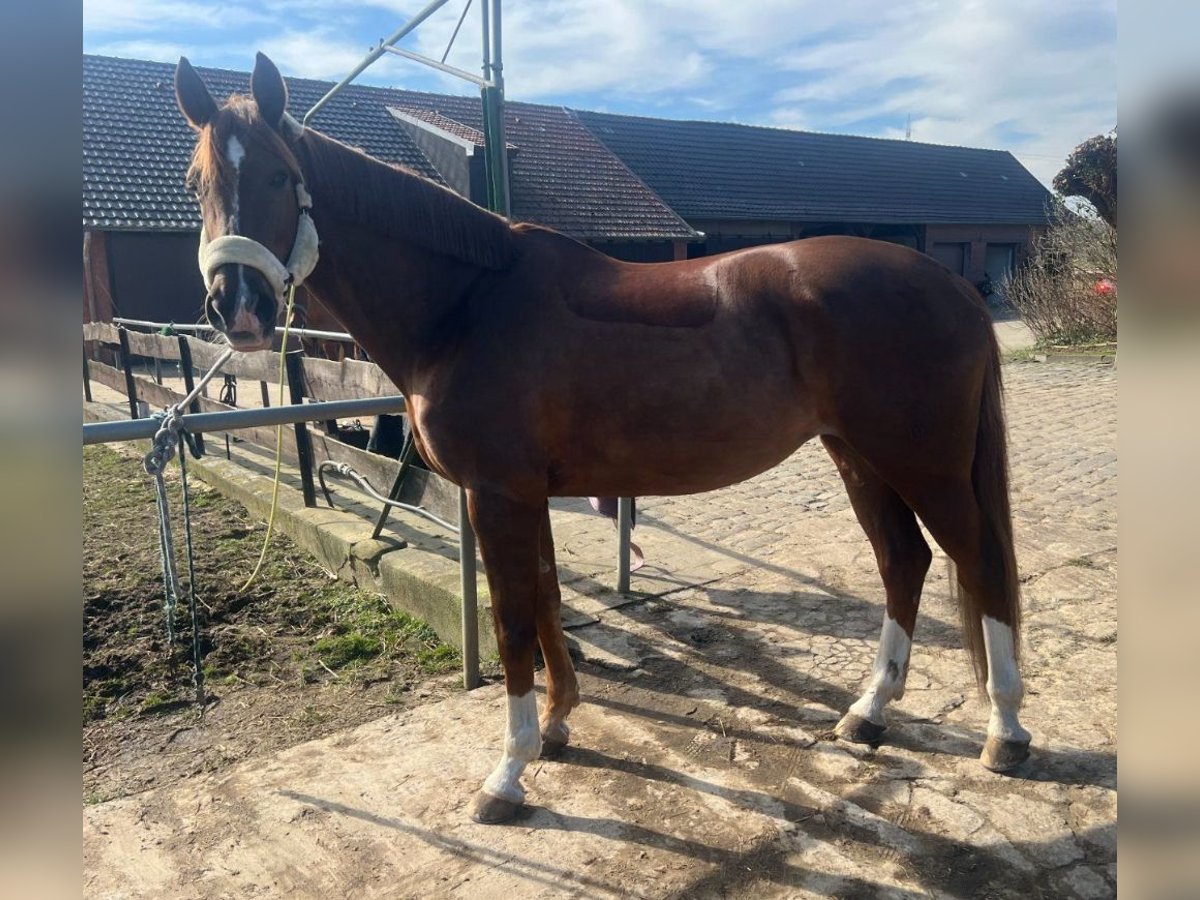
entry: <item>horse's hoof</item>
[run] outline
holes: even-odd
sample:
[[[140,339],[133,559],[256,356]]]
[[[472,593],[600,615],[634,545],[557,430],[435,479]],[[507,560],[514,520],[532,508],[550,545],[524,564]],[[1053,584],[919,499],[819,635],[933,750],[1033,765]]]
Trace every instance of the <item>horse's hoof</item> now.
[[[565,750],[569,742],[567,738],[563,737],[554,737],[543,735],[542,740],[541,759],[555,759]]]
[[[988,737],[985,743],[980,759],[983,766],[991,771],[1001,773],[1008,772],[1014,769],[1026,760],[1030,754],[1030,742],[1010,740]]]
[[[847,713],[840,721],[835,729],[835,734],[840,738],[849,742],[865,744],[877,744],[881,742],[886,726],[882,724],[877,724],[853,713]]]
[[[471,806],[471,818],[476,822],[482,824],[497,824],[510,821],[516,817],[521,809],[522,804],[490,795],[485,791],[481,790],[474,796]]]

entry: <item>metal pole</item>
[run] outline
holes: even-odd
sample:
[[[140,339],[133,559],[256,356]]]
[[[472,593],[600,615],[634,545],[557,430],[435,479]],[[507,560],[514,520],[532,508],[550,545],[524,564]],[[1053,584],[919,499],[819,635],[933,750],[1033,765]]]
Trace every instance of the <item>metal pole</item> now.
[[[294,425],[299,469],[301,476],[303,497],[305,506],[311,508],[316,506],[314,475],[315,466],[312,441],[305,421],[296,421]],[[305,386],[300,353],[285,353],[285,364],[291,401],[292,405],[299,406],[303,405],[305,396]]]
[[[466,490],[460,487],[459,492],[460,581],[462,600],[462,650],[464,687],[469,690],[479,686],[480,682],[479,661],[478,611],[475,535],[469,518],[467,494]]]
[[[436,11],[446,4],[450,0],[432,0],[404,26],[370,52],[348,76],[332,88],[311,107],[303,118],[303,123],[306,127],[315,114],[332,98],[367,68],[387,52],[387,47],[395,44],[412,31]]]
[[[617,591],[621,593],[628,593],[630,589],[630,551],[632,520],[632,499],[627,497],[619,497],[618,502],[618,538],[619,536]]]
[[[487,81],[456,67],[429,58],[405,49],[388,46],[385,51],[409,60],[424,64],[439,71],[452,75],[482,87],[487,86]]]
[[[406,409],[404,398],[400,395],[306,404],[299,406],[284,405],[265,409],[253,408],[183,415],[182,426],[190,432],[234,431],[241,428],[323,420],[327,418],[350,418],[386,414],[402,414]],[[82,443],[89,444],[135,440],[153,437],[161,424],[152,417],[143,419],[90,423],[82,425]]]
[[[115,325],[133,326],[152,329],[156,331],[169,326],[174,332],[213,332],[217,330],[212,326],[203,324],[178,324],[116,317],[112,320]],[[293,336],[355,343],[354,338],[349,333],[302,328],[289,328],[289,335]]]
[[[189,343],[185,335],[178,335],[177,339],[180,356],[180,365],[185,385],[185,396],[190,396],[195,390],[194,376],[194,367]],[[194,437],[197,450],[203,455],[205,451],[203,436],[197,433]],[[192,413],[201,413],[201,408],[198,397],[192,400],[189,408]]]
[[[82,355],[82,369],[85,401],[89,402],[93,402],[91,387],[89,363],[86,346],[84,345]]]
[[[388,495],[388,500],[399,500],[405,477],[410,468],[416,452],[415,440],[410,432],[403,445],[401,454],[399,458],[399,467]],[[378,517],[372,533],[372,539],[378,539],[390,515],[390,506],[384,504]]]

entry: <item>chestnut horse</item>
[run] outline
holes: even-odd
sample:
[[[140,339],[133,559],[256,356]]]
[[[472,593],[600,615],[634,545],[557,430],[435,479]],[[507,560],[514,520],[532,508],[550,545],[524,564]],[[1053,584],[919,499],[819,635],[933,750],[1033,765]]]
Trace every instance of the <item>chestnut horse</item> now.
[[[568,742],[567,714],[580,702],[576,676],[564,641],[548,497],[673,495],[711,490],[756,476],[819,436],[844,479],[855,512],[873,546],[886,592],[886,615],[870,683],[837,726],[849,741],[878,742],[885,727],[884,707],[903,694],[920,594],[931,559],[918,518],[955,563],[965,642],[992,709],[981,761],[992,770],[1009,770],[1027,758],[1030,735],[1017,720],[1023,689],[1018,669],[1019,593],[1012,534],[998,348],[986,308],[973,287],[928,257],[901,246],[850,237],[822,237],[673,263],[626,264],[546,228],[511,223],[402,168],[387,165],[301,125],[286,112],[287,88],[274,64],[259,53],[248,97],[232,97],[219,108],[193,68],[182,59],[174,76],[178,105],[199,136],[190,175],[202,206],[208,317],[238,349],[258,349],[270,342],[286,282],[312,267],[301,251],[313,222],[320,228],[320,252],[307,284],[405,394],[421,453],[432,469],[463,487],[486,570],[507,693],[507,729],[501,760],[473,801],[473,817],[486,823],[510,819],[525,799],[520,777],[528,762]],[[533,690],[535,645],[545,658],[547,699],[540,721]]]

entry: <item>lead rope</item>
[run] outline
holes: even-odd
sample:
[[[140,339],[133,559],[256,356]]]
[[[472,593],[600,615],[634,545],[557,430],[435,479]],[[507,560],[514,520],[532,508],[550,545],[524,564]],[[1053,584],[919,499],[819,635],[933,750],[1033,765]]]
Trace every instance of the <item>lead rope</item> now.
[[[276,515],[281,476],[283,433],[283,423],[277,425],[276,438],[276,447],[271,504],[267,524],[267,529],[259,559],[253,571],[245,583],[241,586],[240,591],[245,592],[260,574],[268,552]],[[289,279],[289,286],[278,372],[279,391],[277,405],[284,406],[285,361],[292,318],[296,285],[294,279]]]
[[[156,502],[159,521],[160,554],[164,584],[164,607],[166,615],[168,643],[172,645],[177,642],[175,627],[177,607],[183,592],[177,568],[175,544],[171,525],[169,501],[164,475],[168,463],[176,454],[181,437],[192,453],[199,454],[182,424],[181,406],[176,405],[157,416],[162,424],[154,436],[151,450],[143,458],[144,470],[155,478]],[[204,708],[203,677],[199,636],[198,601],[195,590],[194,558],[190,518],[190,506],[185,453],[179,453],[183,507],[183,518],[192,637],[192,680],[196,700],[202,716]]]
[[[161,424],[152,441],[152,448],[143,458],[143,469],[154,477],[159,528],[160,558],[164,587],[164,605],[168,642],[172,646],[177,642],[176,621],[178,605],[184,592],[179,578],[169,501],[164,475],[168,463],[176,455],[181,437],[198,459],[199,454],[183,424],[183,410],[187,408],[235,351],[228,347],[185,398],[156,416]],[[188,590],[192,637],[193,689],[202,716],[204,709],[203,676],[199,635],[198,599],[195,592],[194,560],[186,453],[179,453]],[[240,590],[245,591],[259,575],[268,551],[277,510],[278,494],[281,477],[283,424],[277,425],[274,479],[271,505],[263,547],[254,570]],[[284,405],[285,359],[294,303],[295,287],[294,280],[289,287],[279,366],[279,405]]]

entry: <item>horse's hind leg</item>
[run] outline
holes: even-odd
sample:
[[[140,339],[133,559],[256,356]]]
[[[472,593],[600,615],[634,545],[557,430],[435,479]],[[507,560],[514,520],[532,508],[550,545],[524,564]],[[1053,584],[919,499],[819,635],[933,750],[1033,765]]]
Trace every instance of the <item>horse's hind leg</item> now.
[[[1015,572],[1006,572],[1004,557],[1012,552],[1002,543],[1012,537],[998,535],[987,524],[972,483],[966,479],[930,485],[912,495],[914,507],[929,531],[957,566],[958,599],[963,620],[965,642],[980,681],[984,682],[992,705],[986,742],[980,758],[984,766],[995,771],[1009,771],[1029,756],[1030,734],[1019,722],[1018,712],[1025,691],[1018,666],[1019,609],[1015,584],[1005,585],[1015,579]]]
[[[843,441],[834,437],[822,437],[823,442],[841,474],[854,510],[873,547],[886,593],[886,611],[876,658],[868,687],[836,726],[836,734],[846,740],[862,743],[877,743],[886,726],[884,709],[887,703],[903,696],[908,669],[912,637],[924,580],[931,562],[932,554],[920,531],[913,512],[893,489],[887,485],[861,457]]]
[[[565,719],[580,700],[575,671],[567,647],[561,619],[561,594],[555,558],[548,505],[543,513],[540,528],[539,553],[539,576],[536,613],[537,634],[546,666],[547,702],[540,724],[543,756],[551,756],[561,751],[569,741],[569,728]]]
[[[500,495],[468,490],[468,503],[471,522],[477,535],[489,585],[497,640],[504,673],[507,698],[507,726],[502,757],[474,799],[471,815],[477,822],[492,823],[506,821],[516,815],[526,795],[519,779],[528,763],[540,756],[541,742],[534,690],[534,654],[537,631],[535,612],[539,583],[539,534],[545,503],[521,503]]]

